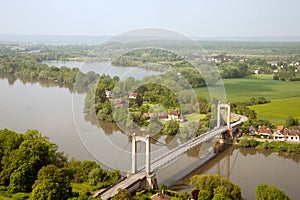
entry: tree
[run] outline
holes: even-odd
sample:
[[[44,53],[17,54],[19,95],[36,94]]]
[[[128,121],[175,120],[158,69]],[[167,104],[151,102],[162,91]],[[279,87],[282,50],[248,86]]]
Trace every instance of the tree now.
[[[218,199],[236,199],[234,200],[242,199],[240,187],[230,182],[229,180],[218,175],[196,175],[191,178],[190,184],[194,189],[199,190],[205,190],[205,192],[202,192],[206,197]]]
[[[7,129],[3,129],[5,130],[0,130],[0,160],[2,160],[2,157],[5,155],[9,155],[12,151],[16,150],[23,141],[23,135]],[[2,167],[0,163],[0,172],[2,169]]]
[[[198,194],[198,200],[211,200],[211,193],[209,191],[205,190],[200,190]]]
[[[47,138],[42,136],[38,131],[34,130],[29,130],[23,135],[24,140],[19,146],[19,147],[8,154],[3,156],[1,161],[2,165],[2,170],[0,174],[0,184],[5,186],[9,186],[10,192],[27,192],[31,191],[32,186],[37,177],[39,171],[42,167],[52,163],[62,167],[62,163],[67,159],[63,155],[57,152],[58,147],[54,144],[49,142]]]
[[[41,169],[38,174],[38,178],[35,182],[32,188],[33,188],[32,193],[32,200],[55,200],[57,199],[64,200],[69,198],[72,197],[72,189],[70,184],[72,176],[71,178],[69,175],[70,173],[66,170],[69,170],[64,168],[59,168],[54,165],[51,164]]]
[[[98,184],[101,183],[101,182],[107,174],[107,171],[103,170],[99,167],[100,168],[95,168],[91,171],[90,172],[88,176],[88,180],[91,185],[93,185],[93,186]]]
[[[290,127],[298,125],[298,123],[299,123],[297,119],[293,119],[295,118],[292,116],[288,116],[286,120],[286,127]]]
[[[118,193],[111,199],[114,200],[122,200],[120,199],[125,200],[129,200],[131,199],[130,194],[126,191],[128,190],[119,188],[118,191]]]
[[[163,128],[162,131],[163,134],[172,135],[176,135],[179,129],[179,123],[177,121],[173,120],[170,120],[165,123]]]
[[[280,190],[276,187],[271,185],[261,184],[259,184],[256,188],[255,192],[257,200],[288,200],[290,199],[284,192]]]

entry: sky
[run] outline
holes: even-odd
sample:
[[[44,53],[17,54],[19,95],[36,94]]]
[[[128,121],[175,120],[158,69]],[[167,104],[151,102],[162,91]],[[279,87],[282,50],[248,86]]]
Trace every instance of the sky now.
[[[300,36],[300,0],[188,0],[184,1],[176,0],[153,0],[149,1],[135,0],[51,0],[0,0],[0,34],[52,35],[90,35],[97,36],[108,35],[112,36],[131,30],[143,28],[158,28],[172,30],[193,37],[255,37]]]

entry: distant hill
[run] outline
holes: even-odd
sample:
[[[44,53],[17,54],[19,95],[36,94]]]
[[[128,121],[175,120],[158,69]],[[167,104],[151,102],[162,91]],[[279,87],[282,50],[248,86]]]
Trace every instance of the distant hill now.
[[[100,44],[110,37],[108,36],[90,36],[70,35],[29,35],[9,34],[0,34],[0,42],[13,43],[22,43],[27,44],[25,43],[34,44],[42,44],[59,45],[74,44],[78,44],[93,45]]]
[[[33,44],[38,44],[59,45],[76,44],[91,45],[95,45],[100,44],[110,38],[110,36],[96,36],[74,35],[33,35],[11,34],[0,34],[0,43],[10,43]],[[279,42],[283,41],[288,42],[293,42],[300,41],[300,36],[281,36],[275,37],[277,36],[267,37],[199,37],[191,37],[191,39],[202,41],[234,41],[238,42],[242,41],[257,42]],[[121,35],[123,36],[113,37],[111,41],[116,41],[120,40],[124,42],[125,41],[138,40],[140,36],[133,36]],[[165,35],[160,38],[151,35],[147,36],[149,40],[154,39],[164,39]],[[145,39],[145,36],[142,37]]]

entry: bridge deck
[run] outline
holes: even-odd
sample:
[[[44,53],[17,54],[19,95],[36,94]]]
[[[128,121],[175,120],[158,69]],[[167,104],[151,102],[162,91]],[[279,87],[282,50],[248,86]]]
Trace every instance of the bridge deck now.
[[[95,198],[99,196],[101,196],[101,199],[105,200],[110,198],[114,196],[118,193],[118,189],[126,189],[134,184],[138,181],[143,179],[146,177],[146,173],[144,172],[139,172],[141,173],[134,174],[128,177],[122,181],[105,191],[103,191],[103,193],[100,191],[96,192],[94,195]]]

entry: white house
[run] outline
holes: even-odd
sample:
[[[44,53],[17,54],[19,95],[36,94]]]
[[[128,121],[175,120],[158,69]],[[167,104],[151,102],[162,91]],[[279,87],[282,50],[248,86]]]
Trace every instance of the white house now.
[[[130,93],[129,95],[129,99],[136,99],[137,97],[137,93]]]
[[[300,142],[300,131],[298,130],[287,130],[287,136],[286,140],[292,142]]]
[[[172,120],[181,121],[181,122],[185,121],[185,119],[184,115],[179,112],[180,111],[173,110],[169,112],[168,115],[168,120]]]
[[[259,135],[263,138],[271,138],[272,134],[272,129],[270,128],[265,128],[259,127],[258,131],[257,131]]]
[[[287,137],[286,130],[285,132],[284,126],[278,126],[276,130],[276,131],[273,136],[274,140],[283,141],[285,141]]]
[[[113,94],[113,91],[107,90],[105,90],[106,98],[111,98]]]

